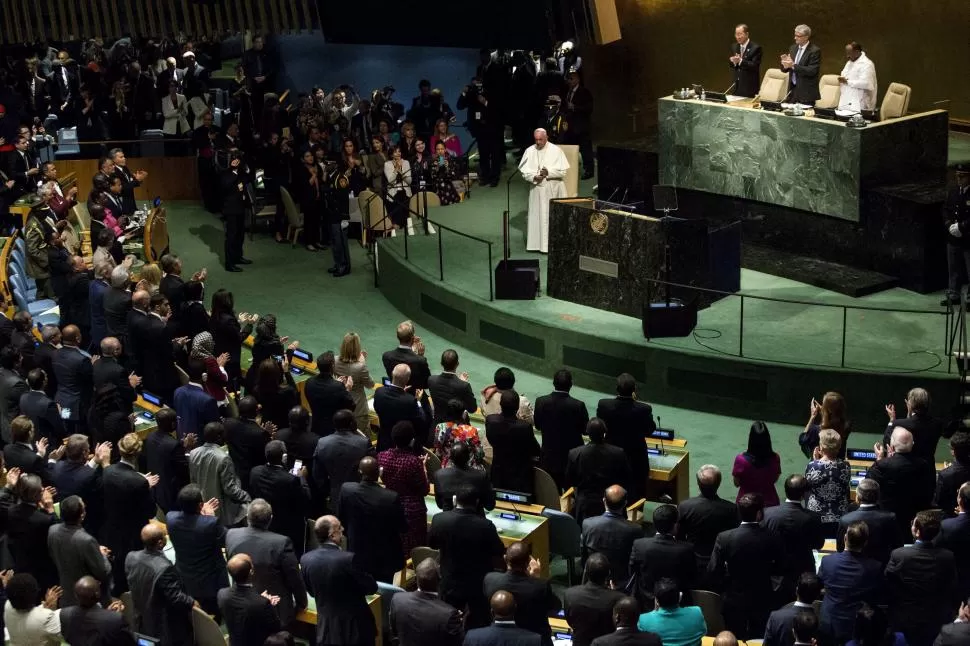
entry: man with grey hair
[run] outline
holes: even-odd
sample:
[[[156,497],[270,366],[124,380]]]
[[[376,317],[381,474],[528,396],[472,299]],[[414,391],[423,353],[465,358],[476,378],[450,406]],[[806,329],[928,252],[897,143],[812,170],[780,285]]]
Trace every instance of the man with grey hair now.
[[[782,70],[789,74],[789,95],[792,102],[813,106],[816,100],[820,99],[819,84],[819,75],[822,57],[820,48],[810,42],[812,32],[809,26],[801,24],[794,28],[794,42],[787,54],[783,54],[780,61]]]
[[[257,590],[267,590],[271,595],[278,596],[280,600],[276,607],[281,623],[284,628],[293,622],[297,613],[307,607],[307,594],[292,541],[288,537],[269,531],[273,516],[272,506],[264,499],[256,498],[250,503],[247,513],[248,527],[229,529],[226,536],[226,554],[229,559],[238,554],[247,554],[252,559],[256,575],[253,583]]]
[[[113,266],[110,262],[95,262],[94,267],[94,279],[89,286],[89,294],[91,350],[95,351],[100,347],[100,342],[107,334],[107,330],[104,309],[104,296],[110,288],[110,277]]]
[[[131,294],[127,289],[129,281],[129,269],[124,263],[113,268],[110,275],[110,288],[104,293],[103,302],[106,336],[113,336],[121,342],[123,348],[127,346],[128,314],[132,306],[132,299]]]
[[[122,214],[126,216],[130,216],[136,211],[136,205],[134,191],[148,175],[147,171],[141,170],[136,170],[133,174],[127,167],[127,161],[124,151],[120,148],[114,148],[108,151],[108,157],[114,162],[114,176],[119,177],[122,182],[122,190],[121,194],[122,202]]]
[[[913,452],[918,456],[931,463],[935,463],[935,455],[938,443],[944,431],[942,421],[931,416],[930,411],[931,400],[928,391],[922,388],[916,387],[908,391],[906,398],[906,415],[904,419],[897,420],[895,406],[891,403],[886,405],[886,412],[889,418],[889,423],[884,433],[883,444],[889,444],[892,431],[897,427],[906,429],[912,434],[914,443]]]
[[[534,131],[534,145],[528,147],[524,153],[518,167],[519,173],[531,186],[529,199],[528,220],[527,250],[548,253],[549,204],[550,200],[564,198],[567,194],[563,180],[570,166],[561,148],[549,142],[546,130],[539,128]]]
[[[421,451],[421,447],[430,446],[429,430],[433,416],[426,398],[422,398],[422,389],[413,390],[410,385],[411,369],[407,364],[401,363],[394,367],[391,373],[391,384],[376,391],[374,399],[374,410],[381,419],[376,448],[378,452],[393,448],[391,431],[398,422],[407,421],[412,424],[415,432],[415,451]]]
[[[845,550],[845,534],[849,526],[858,522],[865,522],[869,529],[869,537],[864,551],[864,555],[879,561],[885,565],[888,561],[892,550],[903,545],[903,538],[899,533],[895,513],[880,508],[880,484],[871,478],[862,478],[856,488],[856,502],[859,508],[843,515],[840,519],[836,537],[838,552]]]
[[[737,24],[734,31],[735,41],[731,46],[731,54],[729,61],[733,74],[734,95],[746,97],[752,97],[756,95],[760,87],[760,68],[763,54],[761,46],[750,39],[748,24]]]
[[[877,442],[874,446],[878,459],[868,472],[868,477],[876,481],[880,486],[883,509],[895,513],[900,536],[908,537],[911,522],[918,512],[931,507],[935,488],[936,477],[934,464],[923,459],[913,452],[913,435],[906,428],[896,427],[892,433],[889,447]]]
[[[707,569],[717,536],[722,532],[738,527],[741,521],[735,504],[716,495],[722,479],[721,471],[716,465],[707,464],[700,467],[695,475],[700,492],[698,496],[683,501],[678,505],[679,517],[677,533],[677,540],[685,540],[693,546],[698,569],[697,587],[703,587],[702,583],[707,580]]]

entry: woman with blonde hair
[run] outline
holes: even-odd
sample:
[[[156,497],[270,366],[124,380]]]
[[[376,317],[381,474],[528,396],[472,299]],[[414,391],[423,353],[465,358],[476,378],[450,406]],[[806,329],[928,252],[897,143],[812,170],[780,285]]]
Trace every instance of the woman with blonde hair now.
[[[824,428],[819,433],[819,445],[813,450],[813,457],[807,466],[805,474],[810,486],[810,492],[806,508],[821,514],[824,537],[835,537],[840,518],[848,511],[850,479],[850,468],[847,461],[839,457],[842,443],[839,433],[832,429]]]
[[[354,402],[354,413],[358,429],[370,438],[369,411],[365,389],[374,387],[374,382],[370,375],[366,364],[367,352],[362,349],[360,338],[356,332],[349,332],[344,335],[340,348],[339,354],[334,363],[333,373],[335,377],[351,377],[353,381],[353,386],[349,392]]]
[[[804,430],[799,437],[799,443],[805,456],[811,458],[815,448],[819,446],[819,434],[822,429],[830,429],[838,433],[841,443],[839,458],[845,458],[848,436],[851,431],[849,422],[846,417],[846,405],[843,397],[839,392],[829,391],[824,394],[821,404],[813,398],[810,404],[810,416]]]
[[[139,281],[136,286],[136,290],[142,290],[147,291],[153,295],[158,292],[162,275],[161,269],[157,263],[150,263],[143,266],[139,272]]]

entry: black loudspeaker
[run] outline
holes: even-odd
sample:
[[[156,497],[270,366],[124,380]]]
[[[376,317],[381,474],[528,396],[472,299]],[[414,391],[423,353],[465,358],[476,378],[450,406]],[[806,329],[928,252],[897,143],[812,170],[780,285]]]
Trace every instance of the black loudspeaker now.
[[[693,299],[686,303],[672,298],[669,303],[665,301],[648,303],[643,306],[642,315],[642,329],[644,338],[685,337],[691,334],[697,323],[697,300]]]
[[[495,298],[500,299],[523,300],[532,300],[536,298],[540,287],[540,273],[538,260],[523,259],[521,260],[502,260],[495,266]]]

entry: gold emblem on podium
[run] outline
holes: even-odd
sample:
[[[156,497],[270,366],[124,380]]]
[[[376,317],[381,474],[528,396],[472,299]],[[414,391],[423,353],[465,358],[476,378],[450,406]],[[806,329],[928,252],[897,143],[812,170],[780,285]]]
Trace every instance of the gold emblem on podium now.
[[[596,212],[591,214],[589,220],[590,227],[593,232],[599,235],[604,235],[607,233],[609,226],[609,218],[605,213]]]

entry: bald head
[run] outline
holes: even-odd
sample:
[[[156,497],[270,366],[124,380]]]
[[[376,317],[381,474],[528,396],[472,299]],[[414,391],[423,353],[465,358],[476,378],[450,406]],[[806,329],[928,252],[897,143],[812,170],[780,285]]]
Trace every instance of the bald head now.
[[[530,563],[532,554],[530,544],[520,541],[518,541],[509,546],[506,551],[505,560],[510,571],[521,572],[527,572]]]
[[[636,599],[629,596],[622,598],[614,604],[613,611],[613,616],[614,622],[617,627],[625,627],[632,628],[638,625],[639,613],[639,605]]]
[[[729,631],[721,631],[714,639],[713,646],[738,646],[738,641],[735,635]]]
[[[711,497],[715,495],[721,483],[722,478],[720,469],[716,465],[706,464],[697,471],[696,478],[700,492],[706,497]]]
[[[320,543],[331,542],[335,544],[339,544],[343,536],[343,529],[338,517],[331,515],[326,515],[318,518],[314,525],[314,532],[316,537]]]
[[[359,470],[362,480],[368,482],[377,482],[379,475],[379,466],[377,460],[371,456],[366,456],[359,461]]]
[[[625,489],[618,485],[612,485],[606,489],[604,497],[604,504],[609,511],[616,512],[622,511],[625,506],[627,493]]]
[[[149,550],[162,548],[165,540],[165,532],[160,526],[154,523],[148,523],[141,529],[140,537],[144,548]]]
[[[122,348],[118,339],[114,337],[105,337],[100,344],[101,354],[104,357],[118,357],[121,353]]]
[[[136,290],[132,296],[132,306],[137,309],[144,311],[147,311],[151,300],[151,294],[145,290]]]
[[[903,454],[910,453],[913,448],[913,437],[910,431],[902,427],[895,427],[892,433],[890,442],[894,452]]]
[[[490,605],[492,616],[496,621],[509,620],[514,620],[514,616],[516,611],[516,604],[513,596],[510,592],[503,590],[498,590],[490,597]]]
[[[393,368],[391,377],[392,383],[396,386],[403,388],[407,386],[411,377],[411,368],[406,364],[400,363]]]
[[[437,592],[440,581],[440,575],[438,566],[434,559],[429,557],[420,562],[416,567],[415,572],[418,589],[425,592]]]
[[[75,325],[66,325],[62,331],[62,343],[66,345],[75,346],[79,345],[81,340],[81,334],[79,328]]]
[[[236,554],[227,562],[227,570],[234,581],[238,584],[247,584],[252,576],[253,570],[253,564],[249,555],[245,554]]]
[[[83,576],[75,583],[74,590],[78,603],[83,608],[92,608],[97,604],[100,598],[100,585],[98,581],[91,576]]]

